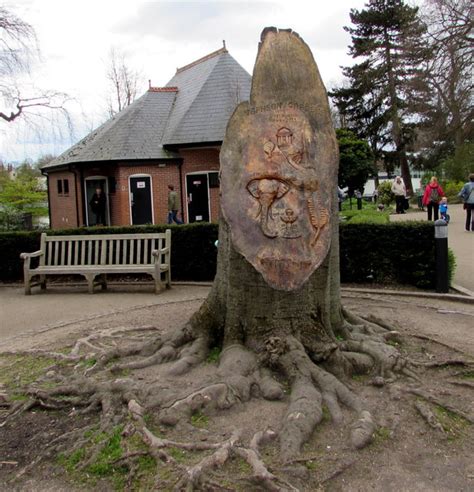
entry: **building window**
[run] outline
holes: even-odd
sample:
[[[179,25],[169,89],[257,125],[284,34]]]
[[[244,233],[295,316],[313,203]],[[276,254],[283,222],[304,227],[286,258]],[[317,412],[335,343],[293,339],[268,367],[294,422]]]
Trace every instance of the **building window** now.
[[[58,195],[62,196],[66,196],[69,195],[69,180],[67,179],[58,179],[57,182],[57,189]]]

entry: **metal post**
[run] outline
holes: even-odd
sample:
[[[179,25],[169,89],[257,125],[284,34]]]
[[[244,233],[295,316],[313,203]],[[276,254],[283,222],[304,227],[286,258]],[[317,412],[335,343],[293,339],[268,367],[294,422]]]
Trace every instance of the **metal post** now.
[[[441,219],[435,221],[435,247],[436,269],[436,292],[441,293],[447,293],[449,288],[448,265],[448,231],[447,222]]]

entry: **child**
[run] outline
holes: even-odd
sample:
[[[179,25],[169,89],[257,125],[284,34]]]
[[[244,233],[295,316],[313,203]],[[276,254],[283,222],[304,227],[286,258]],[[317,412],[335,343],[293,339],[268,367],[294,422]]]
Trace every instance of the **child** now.
[[[439,205],[440,218],[444,220],[445,220],[448,224],[450,220],[450,216],[448,213],[448,209],[447,198],[443,197]]]

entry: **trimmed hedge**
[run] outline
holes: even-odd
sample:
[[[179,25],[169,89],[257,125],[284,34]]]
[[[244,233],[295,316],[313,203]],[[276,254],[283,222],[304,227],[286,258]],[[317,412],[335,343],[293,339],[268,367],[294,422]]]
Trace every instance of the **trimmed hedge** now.
[[[365,283],[372,282],[388,284],[395,283],[411,285],[422,288],[433,289],[435,284],[434,232],[432,223],[422,222],[371,224],[349,223],[340,225],[341,282],[346,283]],[[174,226],[166,225],[131,227],[86,228],[48,231],[49,234],[57,235],[162,232],[168,227],[172,229],[172,279],[178,281],[184,280],[205,281],[213,280],[216,269],[216,256],[217,250],[214,243],[218,236],[218,225],[205,223]],[[0,281],[22,280],[22,262],[19,257],[21,252],[32,252],[39,248],[40,232],[20,232],[0,233]]]
[[[50,235],[86,235],[143,233],[162,232],[169,228],[172,230],[171,266],[173,280],[212,281],[215,275],[216,267],[216,254],[217,250],[214,244],[218,235],[218,228],[217,224],[203,223],[203,224],[177,225],[163,225],[112,227],[99,227],[53,230],[45,231]],[[21,252],[32,252],[39,249],[41,232],[34,231],[30,232],[18,232],[0,233],[0,256],[2,260],[0,264],[0,281],[15,281],[23,278],[23,263],[19,256]]]
[[[340,235],[341,283],[363,283],[372,282],[386,284],[394,283],[411,285],[421,288],[432,289],[435,285],[435,244],[433,223],[423,222],[404,222],[406,223],[374,224],[367,224],[357,223],[341,224]]]

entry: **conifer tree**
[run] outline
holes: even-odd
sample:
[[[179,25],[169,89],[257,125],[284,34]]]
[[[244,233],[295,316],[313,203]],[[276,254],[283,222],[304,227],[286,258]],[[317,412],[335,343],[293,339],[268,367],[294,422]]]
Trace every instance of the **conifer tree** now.
[[[411,102],[417,95],[412,82],[418,74],[420,63],[428,54],[419,41],[424,29],[417,16],[418,8],[407,6],[403,0],[370,0],[363,10],[351,9],[350,16],[352,25],[344,29],[351,34],[352,42],[349,52],[353,58],[361,61],[353,66],[344,68],[344,73],[350,83],[349,87],[337,89],[331,93],[340,111],[346,115],[349,127],[355,129],[360,136],[368,139],[376,157],[380,157],[383,151],[389,149],[395,152],[395,157],[409,192],[413,192],[407,157],[407,151],[412,137],[414,106]]]

